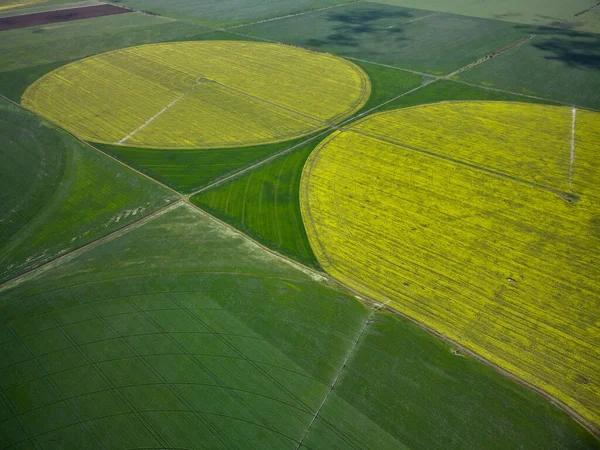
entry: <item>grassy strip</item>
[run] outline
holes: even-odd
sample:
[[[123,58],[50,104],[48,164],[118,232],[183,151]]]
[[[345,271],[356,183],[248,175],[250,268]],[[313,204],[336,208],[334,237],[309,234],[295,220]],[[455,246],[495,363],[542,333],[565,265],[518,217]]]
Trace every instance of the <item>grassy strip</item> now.
[[[377,112],[392,110],[400,108],[444,101],[482,100],[483,101],[510,101],[534,103],[549,104],[557,104],[549,100],[541,100],[473,86],[463,84],[448,80],[438,80],[423,88],[389,103],[383,106]]]
[[[306,136],[295,140],[279,143],[256,146],[220,149],[175,150],[140,148],[100,144],[93,144],[97,147],[142,172],[183,193],[191,193],[236,171],[240,170],[265,157],[306,140]]]
[[[251,236],[272,249],[312,267],[319,267],[308,241],[300,213],[299,198],[299,188],[302,169],[306,160],[320,140],[315,140],[302,145],[291,153],[275,160],[257,169],[216,187],[195,195],[191,198],[192,202]]]

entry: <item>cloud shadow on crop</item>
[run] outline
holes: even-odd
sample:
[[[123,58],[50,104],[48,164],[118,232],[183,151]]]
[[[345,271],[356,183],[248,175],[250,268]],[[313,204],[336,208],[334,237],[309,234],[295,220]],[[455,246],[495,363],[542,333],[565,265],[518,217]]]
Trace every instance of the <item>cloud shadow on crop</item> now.
[[[399,8],[385,8],[359,7],[351,9],[332,11],[327,14],[327,21],[331,23],[330,29],[332,33],[325,37],[308,39],[305,44],[312,47],[325,47],[331,45],[345,47],[360,47],[362,42],[377,40],[388,44],[391,36],[395,42],[405,40],[403,35],[402,22],[411,19],[414,15],[410,10]]]
[[[545,26],[536,28],[530,27],[522,27],[537,35],[531,42],[534,47],[544,52],[544,58],[550,60],[554,60],[562,62],[570,67],[583,69],[600,70],[600,36],[592,33],[579,32],[566,28],[557,28]]]

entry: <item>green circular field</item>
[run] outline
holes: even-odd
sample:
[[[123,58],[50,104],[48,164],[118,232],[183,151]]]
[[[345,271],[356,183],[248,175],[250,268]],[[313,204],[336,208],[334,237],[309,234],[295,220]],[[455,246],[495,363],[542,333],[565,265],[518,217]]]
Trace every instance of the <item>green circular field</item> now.
[[[66,65],[42,77],[27,89],[22,99],[22,103],[84,139],[97,142],[144,147],[169,148],[217,148],[264,144],[290,139],[314,132],[351,115],[364,105],[370,94],[370,81],[358,66],[340,58],[283,45],[251,42],[207,41],[152,44],[108,52]]]

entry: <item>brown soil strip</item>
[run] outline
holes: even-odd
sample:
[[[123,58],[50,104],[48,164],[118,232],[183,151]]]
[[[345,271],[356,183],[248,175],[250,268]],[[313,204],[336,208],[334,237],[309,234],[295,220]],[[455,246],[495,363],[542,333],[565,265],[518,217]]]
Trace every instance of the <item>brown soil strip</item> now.
[[[103,4],[98,6],[81,7],[51,11],[0,18],[0,31],[30,27],[77,20],[105,16],[132,12],[131,10],[107,4]]]
[[[480,64],[501,54],[528,41],[532,39],[536,36],[535,33],[527,36],[519,40],[504,47],[489,54],[445,76],[444,78],[451,78]]]

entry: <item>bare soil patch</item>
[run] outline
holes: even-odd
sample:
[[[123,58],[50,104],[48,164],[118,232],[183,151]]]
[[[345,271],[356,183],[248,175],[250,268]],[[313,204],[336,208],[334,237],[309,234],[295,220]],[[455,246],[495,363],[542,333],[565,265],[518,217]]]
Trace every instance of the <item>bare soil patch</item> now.
[[[90,18],[111,15],[133,12],[131,10],[113,5],[103,4],[104,5],[65,9],[31,14],[0,18],[0,31],[29,27]]]

